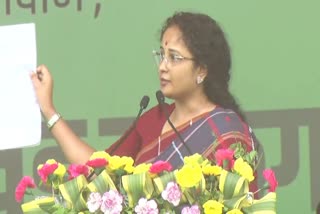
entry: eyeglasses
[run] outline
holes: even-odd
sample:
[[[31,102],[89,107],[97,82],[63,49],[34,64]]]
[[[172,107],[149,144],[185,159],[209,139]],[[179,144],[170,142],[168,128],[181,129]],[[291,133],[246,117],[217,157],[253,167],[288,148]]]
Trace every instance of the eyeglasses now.
[[[165,65],[169,65],[169,64],[173,66],[178,64],[182,62],[182,61],[189,60],[194,60],[194,58],[190,58],[182,56],[176,53],[172,53],[172,52],[167,56],[162,52],[164,51],[157,51],[153,50],[153,54],[155,58],[156,62],[158,66],[164,61],[167,64]]]

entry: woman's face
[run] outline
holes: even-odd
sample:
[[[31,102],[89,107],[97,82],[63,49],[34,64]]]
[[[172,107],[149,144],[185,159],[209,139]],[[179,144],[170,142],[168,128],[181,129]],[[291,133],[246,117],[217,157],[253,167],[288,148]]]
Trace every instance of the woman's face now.
[[[178,27],[172,26],[167,29],[164,34],[161,42],[160,53],[162,60],[160,60],[159,68],[159,72],[160,86],[162,93],[167,97],[173,99],[183,99],[183,98],[191,95],[199,86],[197,83],[197,77],[200,73],[199,72],[199,68],[195,67],[192,55],[186,46],[182,38],[182,34]]]

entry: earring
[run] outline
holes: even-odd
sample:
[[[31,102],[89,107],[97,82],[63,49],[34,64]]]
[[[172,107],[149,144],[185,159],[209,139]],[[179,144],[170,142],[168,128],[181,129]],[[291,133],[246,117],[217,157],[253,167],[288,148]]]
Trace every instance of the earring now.
[[[197,84],[201,84],[203,80],[204,79],[200,76],[197,76]]]

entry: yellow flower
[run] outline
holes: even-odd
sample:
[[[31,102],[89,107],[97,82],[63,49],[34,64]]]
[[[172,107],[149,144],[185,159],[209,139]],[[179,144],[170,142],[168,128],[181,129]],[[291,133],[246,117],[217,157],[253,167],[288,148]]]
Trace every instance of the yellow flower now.
[[[54,174],[58,175],[59,179],[62,180],[66,172],[66,170],[65,166],[60,163],[58,163],[58,167],[54,172]]]
[[[128,174],[129,172],[129,174],[133,172],[135,168],[134,167],[132,163],[132,165],[128,164],[126,165],[125,165],[124,169]]]
[[[41,169],[43,166],[43,164],[39,164],[37,168],[37,170]]]
[[[108,168],[112,170],[122,169],[127,170],[131,170],[132,173],[132,167],[134,162],[132,158],[131,157],[121,156],[123,157],[116,156],[112,156],[107,160],[109,161]]]
[[[249,181],[250,182],[254,180],[253,171],[253,170],[250,165],[241,158],[239,158],[235,161],[234,166],[234,170]]]
[[[115,170],[120,168],[124,165],[122,161],[121,157],[117,156],[112,156],[107,160],[109,161],[108,168],[112,169],[110,170]]]
[[[216,176],[221,174],[222,168],[220,166],[214,165],[214,166],[207,164],[209,165],[206,165],[202,167],[202,171],[204,175],[212,175]]]
[[[208,200],[207,202],[203,204],[204,212],[206,214],[222,214],[223,209],[224,205],[215,200]]]
[[[198,185],[202,178],[202,171],[200,165],[196,166],[188,164],[186,165],[184,165],[176,174],[177,183],[182,187],[192,187]]]
[[[45,162],[48,164],[50,164],[59,163],[54,159],[49,159]]]
[[[128,173],[132,173],[134,169],[133,164],[134,164],[134,160],[130,157],[124,156],[123,155],[122,160],[124,163],[124,170]]]
[[[148,172],[152,164],[151,163],[147,164],[145,163],[141,163],[143,164],[140,164],[134,168],[133,174],[138,174]]]
[[[238,209],[234,209],[229,211],[225,214],[242,214],[244,213],[240,210]]]
[[[107,160],[109,160],[110,156],[109,154],[104,151],[98,151],[94,152],[90,157],[89,160],[95,160],[93,159],[103,158]]]
[[[201,167],[203,167],[210,164],[210,161],[207,159],[206,159],[201,163]]]
[[[190,156],[188,156],[184,157],[184,163],[187,164],[194,165],[198,165],[202,163],[204,161],[202,156],[200,154],[196,153],[194,155]]]

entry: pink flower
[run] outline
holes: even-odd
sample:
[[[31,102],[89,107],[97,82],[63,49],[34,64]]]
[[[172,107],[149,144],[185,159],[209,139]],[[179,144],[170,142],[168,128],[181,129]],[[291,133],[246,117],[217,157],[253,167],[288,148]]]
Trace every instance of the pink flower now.
[[[158,208],[157,207],[157,203],[153,200],[148,201],[146,198],[141,198],[138,203],[138,204],[135,208],[135,212],[138,214],[158,214],[159,212]]]
[[[54,172],[58,167],[58,163],[48,164],[47,163],[43,165],[42,168],[38,169],[38,174],[40,177],[43,183],[46,183],[49,175],[53,174]]]
[[[159,160],[159,161],[156,162],[152,164],[152,165],[149,170],[150,173],[156,174],[160,173],[164,171],[171,171],[172,169],[172,165],[168,162]]]
[[[15,192],[15,198],[17,202],[21,202],[23,198],[27,188],[35,188],[36,186],[34,182],[33,178],[32,178],[28,176],[24,176],[20,181],[17,186]]]
[[[263,175],[266,180],[269,184],[269,192],[275,192],[276,188],[277,188],[278,184],[276,177],[273,171],[274,170],[269,169],[265,169],[263,172]]]
[[[166,200],[171,203],[175,206],[177,206],[179,204],[182,194],[177,183],[173,182],[169,182],[166,187],[166,188],[161,194],[162,198],[165,200]]]
[[[123,198],[116,190],[109,190],[108,192],[104,193],[102,197],[102,201],[101,208],[100,208],[103,213],[116,214],[120,214],[122,210],[122,206]]]
[[[229,149],[220,149],[215,152],[216,165],[217,164],[219,166],[226,167],[227,170],[231,169],[233,167],[234,161],[234,151]],[[224,166],[224,162],[227,161],[228,165],[229,166]]]
[[[93,213],[97,211],[100,207],[102,203],[102,199],[100,193],[96,192],[92,192],[92,194],[91,192],[88,198],[87,205],[90,212]]]
[[[95,158],[97,159],[87,161],[86,165],[91,167],[94,168],[100,168],[104,167],[108,165],[108,161],[106,159],[102,158]]]
[[[84,165],[81,165],[71,164],[68,169],[69,179],[70,180],[80,175],[88,176],[89,172],[88,166]]]
[[[200,210],[198,206],[196,205],[194,205],[190,207],[184,207],[181,212],[181,214],[200,214]]]

